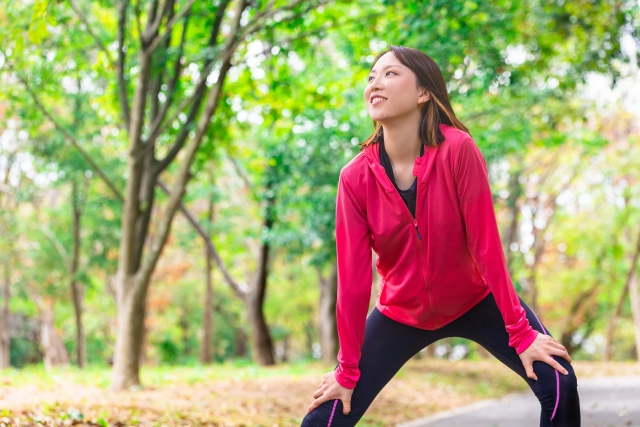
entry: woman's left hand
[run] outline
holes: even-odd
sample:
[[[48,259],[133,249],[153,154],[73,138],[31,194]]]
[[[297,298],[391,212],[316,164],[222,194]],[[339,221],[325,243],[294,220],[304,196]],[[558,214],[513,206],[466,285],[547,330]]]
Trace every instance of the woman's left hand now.
[[[338,399],[342,401],[343,405],[343,414],[346,415],[350,413],[351,409],[351,399],[354,389],[349,389],[344,387],[338,383],[335,377],[335,370],[324,374],[323,379],[317,391],[313,393],[314,401],[307,409],[307,412],[310,412],[326,401]]]
[[[523,363],[527,376],[535,380],[539,380],[533,370],[533,361],[542,361],[548,364],[563,374],[568,375],[567,370],[560,365],[552,356],[559,356],[565,358],[570,364],[572,360],[564,346],[552,337],[538,332],[538,335],[532,344],[523,352],[519,355]]]

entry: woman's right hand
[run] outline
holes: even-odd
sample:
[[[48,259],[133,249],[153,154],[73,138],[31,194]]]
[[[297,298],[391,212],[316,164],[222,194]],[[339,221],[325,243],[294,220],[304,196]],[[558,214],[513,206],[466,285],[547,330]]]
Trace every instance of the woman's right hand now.
[[[308,413],[326,401],[337,399],[341,400],[343,404],[343,414],[348,415],[351,409],[351,399],[354,389],[349,389],[340,385],[335,378],[335,371],[327,372],[323,377],[323,381],[321,382],[317,391],[313,393],[314,401],[308,408]]]

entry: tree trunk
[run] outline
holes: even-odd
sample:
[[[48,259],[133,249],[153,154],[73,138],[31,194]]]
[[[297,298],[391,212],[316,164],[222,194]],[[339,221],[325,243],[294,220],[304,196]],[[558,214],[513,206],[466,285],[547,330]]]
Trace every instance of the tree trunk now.
[[[246,304],[251,331],[254,361],[262,366],[270,365],[274,365],[275,361],[273,349],[273,344],[264,315],[263,308],[268,273],[267,268],[268,256],[270,247],[268,243],[263,243],[261,250],[261,254],[260,267],[258,271],[258,277],[254,288],[246,297]]]
[[[205,281],[206,285],[203,315],[203,330],[199,360],[203,364],[211,364],[213,356],[212,354],[213,334],[213,306],[212,261],[209,255],[208,249],[205,245]],[[209,200],[207,215],[208,225],[211,228],[214,218],[214,198],[212,194]],[[214,183],[214,177],[212,173],[210,175],[210,186],[213,187]]]
[[[435,353],[436,343],[433,343],[429,345],[422,350],[423,356],[426,358],[435,358]]]
[[[54,366],[61,365],[65,365],[69,363],[69,355],[54,325],[54,308],[51,300],[47,300],[43,305],[41,315],[41,343],[43,348],[45,369],[50,369]]]
[[[139,371],[145,313],[145,299],[140,290],[141,285],[135,276],[122,277],[119,273],[116,279],[117,295],[118,293],[116,339],[114,355],[114,362],[112,374],[112,389],[117,390],[134,388],[140,386]]]
[[[636,247],[633,255],[627,280],[631,305],[635,336],[636,346],[636,355],[638,363],[640,363],[640,297],[638,293],[638,275],[637,273],[638,263],[640,256],[640,231],[637,238]]]
[[[520,167],[511,175],[508,188],[509,190],[509,195],[506,202],[510,215],[510,220],[508,229],[503,235],[503,249],[505,254],[508,270],[513,272],[514,251],[511,250],[511,244],[519,242],[519,236],[518,231],[519,225],[520,199],[523,194],[523,185],[520,183],[521,169]]]
[[[9,308],[10,292],[10,288],[11,284],[10,279],[10,272],[9,261],[4,261],[4,278],[2,290],[0,294],[2,297],[2,304],[0,307],[0,370],[10,368],[10,335],[9,331],[10,325],[10,312]]]
[[[318,268],[318,274],[320,285],[319,323],[320,337],[320,342],[322,354],[322,361],[327,364],[335,364],[339,347],[338,340],[336,317],[337,277],[337,262],[332,262],[330,273],[328,277],[323,277],[321,270]]]
[[[636,346],[636,355],[638,363],[640,363],[640,297],[638,294],[638,276],[635,267],[631,279],[629,283],[629,289],[634,327]]]
[[[235,345],[235,355],[238,357],[245,357],[247,353],[247,337],[244,328],[241,326],[234,331]]]
[[[575,351],[580,348],[582,344],[574,344],[573,339],[574,334],[579,328],[587,323],[586,321],[589,317],[588,313],[590,308],[588,305],[592,302],[600,285],[599,281],[595,281],[597,282],[584,292],[579,293],[578,297],[573,301],[568,312],[569,314],[560,336],[560,342],[567,350],[570,355]]]
[[[205,267],[205,274],[206,284],[203,317],[203,332],[199,359],[201,364],[211,364],[213,357],[212,347],[213,341],[213,289],[211,269],[212,269],[212,263],[210,258],[207,253],[205,257],[206,266]],[[208,253],[206,247],[204,252]]]
[[[76,331],[76,354],[77,364],[80,368],[84,368],[86,364],[85,338],[83,329],[82,314],[83,290],[81,285],[77,280],[77,275],[79,262],[80,240],[80,225],[81,215],[80,202],[78,199],[78,185],[75,179],[72,182],[73,229],[73,246],[71,263],[69,272],[71,280],[70,284],[75,315]]]
[[[262,366],[271,365],[275,364],[275,360],[273,347],[273,343],[264,315],[263,308],[269,272],[270,250],[271,249],[268,237],[264,237],[260,247],[258,268],[254,285],[247,295],[245,300],[248,311],[248,316],[252,331],[253,356],[256,363]],[[274,212],[275,200],[272,189],[273,183],[267,171],[267,184],[265,187],[265,194],[267,194],[267,201],[262,229],[266,231],[267,235],[272,230],[274,222]]]
[[[622,292],[615,309],[614,313],[609,322],[607,330],[605,349],[604,358],[605,361],[610,361],[612,356],[613,350],[613,339],[618,321],[621,315],[623,307],[628,295],[629,290],[629,286],[624,286]]]

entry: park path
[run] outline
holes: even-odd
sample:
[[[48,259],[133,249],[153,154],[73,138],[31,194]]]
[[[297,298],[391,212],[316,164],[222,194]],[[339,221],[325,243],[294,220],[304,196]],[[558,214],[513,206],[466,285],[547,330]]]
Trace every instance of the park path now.
[[[640,377],[619,377],[591,378],[579,380],[578,388],[581,404],[581,427],[640,427]],[[539,403],[531,391],[526,392],[509,395],[501,399],[483,401],[461,408],[441,413],[425,418],[398,425],[397,427],[456,427],[460,426],[487,427],[539,427]]]

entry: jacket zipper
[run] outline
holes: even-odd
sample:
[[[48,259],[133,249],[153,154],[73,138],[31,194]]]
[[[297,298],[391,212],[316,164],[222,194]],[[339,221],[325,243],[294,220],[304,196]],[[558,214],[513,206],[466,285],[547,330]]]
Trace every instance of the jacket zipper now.
[[[393,193],[400,199],[401,204],[413,221],[418,240],[422,240],[422,236],[420,235],[417,223],[418,209],[419,204],[417,198],[419,187],[419,180],[416,184],[416,217],[414,218],[404,201],[395,188],[395,186],[389,177],[386,173],[386,170],[382,170],[385,179],[387,179],[394,189]],[[429,311],[436,326],[436,329],[440,327],[437,321],[435,310],[435,306],[429,288],[425,270],[422,248],[420,242],[417,241],[420,254],[420,258],[422,270],[422,274],[429,303]]]
[[[418,240],[418,245],[420,254],[420,258],[424,283],[430,305],[430,312],[433,320],[437,329],[439,326],[436,315],[435,304],[430,291],[428,283],[426,271],[424,263],[424,258],[422,248],[422,246]],[[416,183],[416,218],[414,218],[414,224],[416,231],[419,240],[423,240],[422,239],[419,233],[417,224],[418,210],[420,203],[418,203],[417,197],[419,190],[419,183]]]

